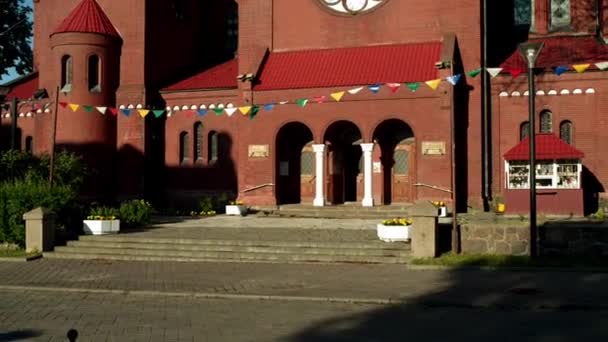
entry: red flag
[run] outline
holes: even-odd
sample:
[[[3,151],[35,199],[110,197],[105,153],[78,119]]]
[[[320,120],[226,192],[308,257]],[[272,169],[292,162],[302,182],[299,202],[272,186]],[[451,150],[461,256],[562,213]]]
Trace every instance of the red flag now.
[[[113,116],[116,116],[118,112],[119,111],[115,108],[109,108],[109,110]]]
[[[519,76],[523,71],[523,69],[521,68],[509,68],[509,71],[513,78],[515,78]]]
[[[319,97],[314,97],[313,100],[314,101],[319,104],[324,102],[326,98],[326,96],[317,96]]]
[[[68,104],[67,102],[59,102],[59,104],[62,108],[66,108]]]

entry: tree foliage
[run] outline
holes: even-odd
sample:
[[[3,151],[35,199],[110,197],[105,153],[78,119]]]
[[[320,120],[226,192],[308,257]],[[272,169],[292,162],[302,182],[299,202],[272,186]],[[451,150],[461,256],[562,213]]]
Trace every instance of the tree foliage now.
[[[0,77],[8,74],[8,69],[15,67],[17,74],[31,73],[33,61],[31,45],[30,45],[32,33],[32,22],[28,19],[32,9],[24,4],[24,0],[0,0]]]

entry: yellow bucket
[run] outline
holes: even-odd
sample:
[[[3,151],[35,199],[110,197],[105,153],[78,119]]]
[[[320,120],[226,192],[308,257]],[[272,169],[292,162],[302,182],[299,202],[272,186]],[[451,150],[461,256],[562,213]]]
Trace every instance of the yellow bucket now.
[[[497,211],[499,213],[504,213],[505,211],[505,205],[504,203],[501,203],[497,204],[496,212]]]

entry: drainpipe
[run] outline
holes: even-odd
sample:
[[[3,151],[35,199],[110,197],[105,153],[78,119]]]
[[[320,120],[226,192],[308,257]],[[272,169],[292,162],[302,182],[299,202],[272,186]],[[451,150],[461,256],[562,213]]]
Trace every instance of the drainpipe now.
[[[491,131],[489,105],[489,89],[490,85],[489,78],[487,71],[488,54],[487,43],[488,39],[487,34],[487,0],[483,0],[482,5],[482,40],[481,44],[482,56],[482,76],[481,80],[482,96],[482,177],[483,189],[482,194],[484,211],[490,211],[491,191]]]

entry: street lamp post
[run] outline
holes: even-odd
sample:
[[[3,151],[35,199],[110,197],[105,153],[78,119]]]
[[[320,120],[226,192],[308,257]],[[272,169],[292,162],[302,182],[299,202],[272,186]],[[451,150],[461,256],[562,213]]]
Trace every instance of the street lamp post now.
[[[536,166],[535,133],[535,94],[534,71],[535,63],[544,45],[542,42],[537,42],[533,43],[524,43],[520,44],[519,49],[524,59],[528,64],[529,109],[529,167],[530,211],[530,256],[533,257],[537,256],[538,250],[537,251],[536,208]]]

